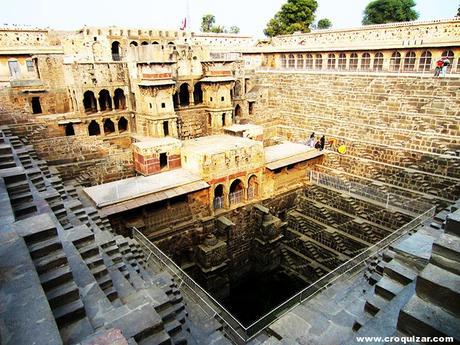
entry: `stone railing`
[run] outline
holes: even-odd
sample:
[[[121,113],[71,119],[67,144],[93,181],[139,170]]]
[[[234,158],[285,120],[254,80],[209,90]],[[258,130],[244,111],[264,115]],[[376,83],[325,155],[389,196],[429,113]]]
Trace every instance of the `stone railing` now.
[[[341,59],[340,54],[322,54],[322,58],[319,60],[315,58],[315,54],[304,54],[285,54],[286,59],[280,59],[276,67],[271,67],[261,66],[256,69],[256,72],[272,71],[301,72],[305,71],[310,72],[332,73],[343,72],[368,74],[369,73],[387,73],[395,75],[402,74],[412,74],[434,76],[435,72],[436,62],[440,57],[431,56],[426,58],[413,56],[414,57],[401,56],[394,58],[383,58],[375,57],[373,54],[363,60],[362,56],[350,57],[350,53]],[[460,74],[460,65],[458,57],[449,56],[450,65],[443,71],[438,72],[440,77],[447,75]]]

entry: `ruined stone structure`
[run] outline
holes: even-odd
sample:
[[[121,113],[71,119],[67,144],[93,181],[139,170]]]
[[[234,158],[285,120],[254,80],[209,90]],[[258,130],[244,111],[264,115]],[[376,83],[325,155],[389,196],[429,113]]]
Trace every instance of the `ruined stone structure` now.
[[[5,344],[29,344],[32,338],[40,344],[205,344],[252,343],[321,344],[358,343],[357,336],[448,336],[460,342],[458,294],[460,167],[460,57],[460,20],[454,19],[295,34],[258,42],[250,37],[226,34],[200,34],[181,31],[86,27],[77,31],[0,28],[0,180],[1,208],[0,255],[5,278],[0,284],[6,302],[1,314],[0,337]],[[433,78],[434,62],[443,55],[452,61],[445,77]],[[315,141],[325,135],[325,150],[318,150],[305,143],[313,131]]]

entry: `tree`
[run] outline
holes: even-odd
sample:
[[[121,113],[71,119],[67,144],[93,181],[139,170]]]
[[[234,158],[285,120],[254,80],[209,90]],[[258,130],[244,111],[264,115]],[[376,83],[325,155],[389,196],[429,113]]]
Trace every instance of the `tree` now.
[[[215,16],[211,14],[205,14],[207,15],[203,15],[202,20],[201,27],[201,31],[204,32],[211,32],[213,27],[215,23]]]
[[[374,0],[367,5],[364,11],[364,16],[362,22],[363,25],[376,24],[380,24],[392,22],[400,22],[416,20],[419,15],[413,8],[415,4],[414,0]]]
[[[270,37],[283,34],[290,34],[297,31],[304,32],[310,32],[310,26],[314,19],[314,13],[318,6],[317,0],[288,0],[267,24],[264,34]]]
[[[332,25],[331,21],[327,18],[323,18],[318,21],[317,26],[318,29],[327,29],[331,27]]]
[[[234,34],[238,34],[240,32],[240,28],[236,26],[232,26],[231,25],[230,30],[229,32]]]
[[[226,33],[228,32],[225,26],[219,25],[215,25],[215,16],[211,14],[207,14],[202,16],[201,31],[203,32],[222,33]],[[232,33],[239,33],[240,29],[236,26],[231,26],[230,31]]]

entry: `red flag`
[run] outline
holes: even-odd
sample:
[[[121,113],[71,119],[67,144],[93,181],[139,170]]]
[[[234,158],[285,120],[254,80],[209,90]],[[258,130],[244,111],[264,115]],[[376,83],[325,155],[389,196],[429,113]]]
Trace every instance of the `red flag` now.
[[[185,17],[182,21],[181,25],[180,30],[185,30],[187,25],[187,18]]]

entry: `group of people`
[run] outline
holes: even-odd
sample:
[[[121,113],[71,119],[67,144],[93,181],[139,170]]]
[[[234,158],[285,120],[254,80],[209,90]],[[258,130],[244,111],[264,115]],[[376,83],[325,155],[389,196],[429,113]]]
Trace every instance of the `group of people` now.
[[[447,70],[451,62],[450,61],[447,57],[443,57],[437,61],[434,75],[436,77],[445,77],[447,72]]]
[[[316,140],[314,131],[310,136],[308,140],[306,141],[306,145],[319,150],[323,150],[325,146],[325,138],[324,134],[319,140]]]

